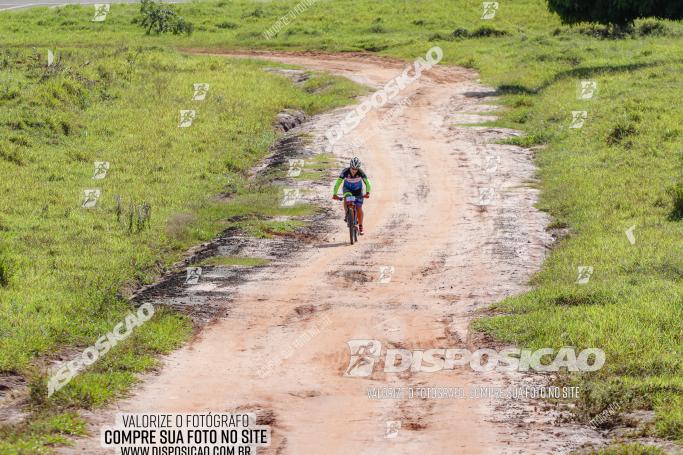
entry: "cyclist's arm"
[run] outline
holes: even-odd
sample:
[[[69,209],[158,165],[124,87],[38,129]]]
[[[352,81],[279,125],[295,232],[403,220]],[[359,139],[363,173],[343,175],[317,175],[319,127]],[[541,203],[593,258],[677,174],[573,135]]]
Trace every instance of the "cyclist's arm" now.
[[[337,195],[339,188],[343,182],[344,181],[342,178],[338,178],[335,183],[333,191],[333,195]]]
[[[366,193],[370,193],[371,189],[371,186],[369,181],[367,177],[363,178],[363,180],[365,184],[366,188]]]

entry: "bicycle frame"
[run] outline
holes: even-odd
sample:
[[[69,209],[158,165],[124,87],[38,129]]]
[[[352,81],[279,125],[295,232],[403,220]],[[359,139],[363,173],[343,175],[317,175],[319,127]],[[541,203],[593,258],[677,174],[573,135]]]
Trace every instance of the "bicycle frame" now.
[[[345,212],[347,216],[347,224],[349,228],[350,238],[350,243],[352,244],[357,241],[357,208],[355,202],[357,198],[348,192],[343,194],[343,199],[345,208]]]

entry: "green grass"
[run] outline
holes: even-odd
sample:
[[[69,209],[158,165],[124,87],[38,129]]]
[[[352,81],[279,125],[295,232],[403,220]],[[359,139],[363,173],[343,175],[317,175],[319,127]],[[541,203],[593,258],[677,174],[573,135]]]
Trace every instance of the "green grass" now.
[[[261,34],[298,2],[293,0],[268,2],[224,1],[177,5],[181,14],[196,25],[192,37],[144,36],[134,23],[135,5],[113,5],[106,23],[90,23],[91,8],[72,6],[0,14],[0,42],[14,46],[3,51],[30,54],[27,46],[35,46],[43,54],[49,46],[69,58],[97,54],[112,61],[99,75],[96,63],[80,67],[94,79],[124,82],[130,53],[142,45],[147,80],[132,86],[165,87],[164,77],[171,81],[165,97],[154,97],[165,109],[150,117],[141,104],[135,118],[111,111],[107,93],[83,98],[74,82],[59,84],[52,79],[30,95],[46,105],[70,98],[69,109],[52,110],[48,118],[25,117],[22,128],[3,135],[1,173],[19,170],[19,187],[43,183],[49,196],[48,220],[63,223],[83,223],[75,233],[62,227],[55,241],[40,232],[43,194],[34,190],[30,200],[17,203],[24,211],[3,205],[1,222],[13,246],[0,257],[0,280],[7,294],[19,282],[35,285],[52,277],[38,272],[63,268],[66,291],[56,279],[57,292],[37,300],[20,294],[9,319],[27,328],[8,348],[1,344],[3,369],[44,352],[53,340],[72,344],[97,333],[95,321],[111,323],[118,311],[101,312],[117,304],[81,314],[74,311],[83,303],[71,300],[69,284],[86,278],[92,295],[120,285],[124,280],[97,278],[89,273],[96,261],[73,261],[63,245],[76,245],[76,238],[100,243],[101,236],[83,226],[105,229],[107,203],[92,213],[73,208],[63,220],[66,205],[73,207],[93,160],[103,152],[91,146],[101,143],[136,154],[161,126],[170,123],[191,82],[199,64],[216,65],[216,74],[256,71],[257,63],[237,63],[218,59],[171,57],[165,47],[260,48],[343,51],[375,51],[413,61],[434,44],[444,48],[444,62],[479,70],[482,81],[497,88],[508,111],[498,124],[524,130],[528,136],[515,140],[518,145],[536,146],[536,163],[540,169],[542,197],[539,207],[554,216],[553,226],[566,226],[570,233],[552,251],[528,294],[507,299],[496,306],[501,315],[479,321],[475,326],[500,338],[527,347],[596,346],[607,351],[606,367],[597,373],[568,379],[584,386],[577,412],[585,421],[619,398],[628,397],[626,407],[653,408],[657,414],[655,434],[683,442],[683,360],[683,223],[680,219],[683,178],[683,110],[677,101],[683,91],[683,27],[680,22],[639,21],[636,34],[622,39],[603,39],[593,26],[566,27],[547,11],[543,0],[504,2],[493,21],[481,22],[481,2],[422,0],[418,2],[349,0],[316,3],[269,41]],[[189,138],[170,128],[160,140],[207,154],[221,141],[238,156],[227,172],[240,172],[273,137],[268,132],[244,142],[241,134],[206,135],[207,122],[201,117]],[[256,108],[269,120],[276,109],[272,100],[299,99],[299,104],[313,108],[344,103],[344,96],[284,96],[295,91],[285,82],[260,76],[258,86],[241,81],[240,95],[247,98],[269,94]],[[188,178],[194,187],[179,190],[191,201],[221,187],[214,169],[196,169],[182,177],[179,156],[172,153],[172,181]],[[59,318],[52,309],[63,305],[87,330],[45,335],[32,319]],[[207,204],[192,212],[199,220],[180,245],[211,236],[213,223],[227,210]],[[107,271],[121,267],[141,281],[140,271],[153,262],[154,254],[135,248],[133,258],[101,264]],[[153,200],[152,227],[137,237],[150,237],[166,213],[185,213],[171,200]],[[4,116],[5,105],[24,90],[20,73],[5,85],[0,124],[17,118],[16,111]],[[49,151],[64,149],[50,165],[44,164],[48,141],[61,130],[65,121],[70,135],[58,140],[80,145],[77,149],[51,144]],[[600,87],[595,101],[577,101],[576,90],[580,79],[595,79]],[[85,136],[79,110],[82,103],[92,103],[93,123],[101,134]],[[114,168],[105,195],[125,191],[120,165]],[[588,120],[581,130],[568,129],[571,110],[589,110]],[[588,285],[576,285],[577,266],[592,265],[595,271]],[[239,222],[266,236],[265,221],[254,215]],[[116,230],[109,227],[108,254],[118,245]],[[636,245],[630,245],[623,231],[635,224]],[[201,115],[226,114],[209,101]],[[37,260],[28,260],[29,245],[41,245]],[[106,118],[121,126],[115,131],[94,120]],[[114,88],[105,91],[126,98],[131,94]],[[4,193],[24,194],[5,182]],[[130,166],[124,176],[134,182],[138,178]],[[25,132],[36,124],[45,124],[37,134]],[[217,85],[215,93],[225,89],[217,79],[204,80]],[[135,131],[147,129],[130,137],[116,131]],[[135,121],[141,117],[155,119],[148,125]],[[140,201],[144,195],[131,189],[128,193]],[[19,346],[36,347],[28,354]]]
[[[0,452],[37,453],[39,447],[57,442],[57,432],[45,425],[33,428],[33,423],[66,419],[65,409],[99,407],[125,392],[138,380],[136,375],[157,367],[156,357],[180,346],[192,333],[191,321],[177,314],[157,308],[154,318],[48,400],[44,364],[62,350],[71,359],[110,330],[130,312],[129,303],[118,294],[152,281],[190,246],[213,237],[226,227],[239,227],[247,219],[246,231],[264,235],[285,234],[303,223],[270,221],[268,217],[312,214],[310,206],[280,208],[281,191],[266,179],[247,180],[248,170],[266,154],[276,135],[271,125],[276,113],[285,108],[299,108],[311,115],[349,102],[360,90],[346,79],[313,75],[315,94],[305,88],[297,88],[284,78],[263,71],[264,63],[183,55],[170,48],[152,47],[104,46],[98,49],[76,46],[59,48],[57,65],[48,69],[37,50],[20,46],[0,48],[0,178],[0,191],[9,196],[0,200],[0,372],[24,375],[30,385],[33,415],[30,426],[0,429],[4,435]],[[103,190],[95,208],[80,208],[85,187]],[[179,109],[196,109],[198,114],[191,128],[178,128]],[[193,82],[210,83],[209,95],[204,102],[191,101]],[[93,180],[94,161],[108,161],[111,165],[104,180]],[[151,207],[149,220],[138,226],[138,208],[144,203]]]
[[[7,63],[0,74],[1,80],[16,81],[17,94],[3,99],[0,122],[3,132],[0,147],[19,160],[0,160],[0,173],[13,178],[1,180],[0,190],[13,196],[0,201],[0,221],[3,231],[3,278],[0,332],[13,335],[0,339],[0,370],[21,372],[31,360],[61,345],[88,344],[115,324],[128,305],[115,295],[121,288],[153,280],[160,260],[167,265],[187,246],[212,237],[234,216],[300,215],[306,212],[305,207],[279,208],[279,190],[261,182],[259,186],[247,185],[244,174],[266,151],[275,136],[270,123],[280,109],[290,106],[301,107],[314,114],[324,107],[316,96],[294,88],[288,81],[261,71],[263,64],[214,58],[180,56],[171,50],[107,48],[98,51],[74,49],[62,52],[62,66],[46,73],[30,50],[9,49],[1,56]],[[129,201],[151,205],[151,218],[147,228],[130,230],[127,216]],[[103,193],[94,209],[80,209],[83,188],[100,187]],[[211,83],[208,99],[202,103],[190,101],[193,81]],[[180,108],[197,108],[198,116],[191,128],[177,128]],[[92,180],[94,160],[112,163],[105,180]],[[229,203],[212,200],[212,196],[228,190],[236,195]],[[118,217],[116,197],[122,198],[123,214]],[[354,92],[349,84],[341,82],[347,96]]]
[[[51,453],[51,446],[67,444],[69,436],[79,436],[85,434],[85,425],[82,419],[74,412],[66,412],[59,415],[45,416],[35,419],[29,423],[25,423],[15,428],[0,428],[0,453],[7,455],[20,455],[29,454],[38,455]]]
[[[665,451],[659,448],[651,446],[646,446],[639,444],[618,444],[592,453],[595,455],[666,455]]]

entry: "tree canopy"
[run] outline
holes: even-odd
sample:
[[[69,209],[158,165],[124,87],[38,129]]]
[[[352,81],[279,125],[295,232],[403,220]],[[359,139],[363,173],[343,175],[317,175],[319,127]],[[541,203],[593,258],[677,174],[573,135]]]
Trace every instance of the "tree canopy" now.
[[[548,0],[548,5],[550,10],[559,14],[563,23],[570,24],[582,22],[595,22],[605,24],[627,25],[632,23],[635,19],[649,17],[678,20],[683,18],[683,0]]]

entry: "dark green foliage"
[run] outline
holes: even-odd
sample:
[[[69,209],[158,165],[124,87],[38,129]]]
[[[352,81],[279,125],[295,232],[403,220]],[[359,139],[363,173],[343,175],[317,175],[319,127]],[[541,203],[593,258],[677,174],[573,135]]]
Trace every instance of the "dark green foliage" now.
[[[668,193],[672,200],[673,209],[671,215],[672,218],[678,220],[683,219],[683,183],[679,183],[668,189]]]
[[[603,24],[615,24],[625,26],[633,23],[634,19],[651,17],[676,20],[683,18],[683,3],[679,0],[640,0],[636,1],[630,0],[548,0],[548,8],[559,15],[564,24],[573,24],[583,22],[595,22]]]
[[[169,4],[157,3],[152,0],[142,0],[140,10],[141,18],[137,21],[142,27],[146,29],[146,34],[154,33],[158,35],[162,33],[170,32],[175,35],[182,34],[190,35],[194,29],[193,23],[188,22],[173,9]]]

